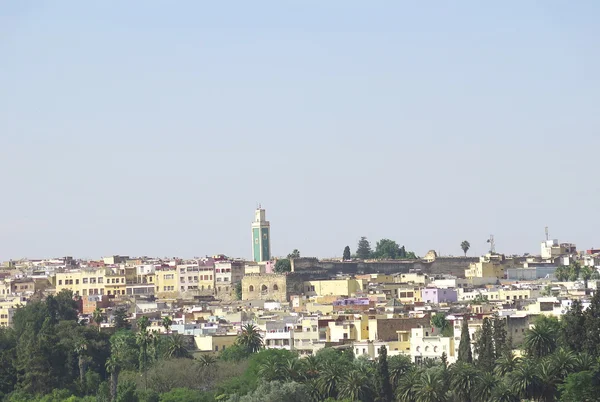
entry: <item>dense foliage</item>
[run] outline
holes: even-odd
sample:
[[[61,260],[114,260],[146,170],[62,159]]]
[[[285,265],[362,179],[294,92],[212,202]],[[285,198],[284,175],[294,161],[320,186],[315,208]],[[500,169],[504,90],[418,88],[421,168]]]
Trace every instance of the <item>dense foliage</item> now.
[[[600,291],[592,300],[591,306],[583,312],[580,302],[574,302],[562,320],[541,316],[526,333],[521,357],[513,353],[505,322],[501,318],[485,319],[471,342],[466,319],[463,326],[457,363],[448,364],[446,354],[438,361],[426,360],[415,366],[407,356],[390,356],[385,347],[378,348],[376,359],[354,356],[351,349],[323,348],[313,356],[300,358],[294,351],[263,349],[263,341],[255,325],[244,326],[234,346],[229,347],[218,356],[205,354],[192,358],[181,335],[169,333],[171,322],[165,319],[162,323],[168,334],[157,335],[150,331],[147,319],[140,318],[133,329],[121,328],[110,336],[93,325],[86,326],[78,323],[74,304],[68,291],[31,304],[16,311],[13,328],[0,330],[0,397],[8,402],[101,401],[166,402],[197,401],[255,402],[262,401],[332,401],[427,402],[594,401],[600,400],[600,347]],[[431,320],[439,328],[446,328],[445,317],[440,315]]]
[[[388,239],[382,239],[377,242],[375,250],[372,250],[370,243],[366,237],[361,237],[358,243],[356,253],[356,257],[360,259],[382,259],[386,260],[403,259],[416,259],[417,257],[414,252],[407,251],[404,246],[399,246],[395,241]]]

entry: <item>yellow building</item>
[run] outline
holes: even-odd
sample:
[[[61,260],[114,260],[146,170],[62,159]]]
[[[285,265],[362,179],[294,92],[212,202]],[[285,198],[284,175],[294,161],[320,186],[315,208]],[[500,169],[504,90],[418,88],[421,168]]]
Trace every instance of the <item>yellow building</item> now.
[[[105,280],[105,294],[110,295],[126,295],[126,281],[125,268],[115,268],[111,269],[109,267],[106,271]]]
[[[26,302],[22,302],[19,297],[15,297],[7,300],[0,301],[0,327],[7,327],[12,326],[12,321],[14,313],[16,312],[17,306],[26,304]]]
[[[320,280],[312,281],[306,281],[303,283],[305,296],[351,296],[363,290],[363,280],[359,280],[350,278],[348,279]]]
[[[362,341],[369,339],[369,326],[368,316],[364,315],[359,316],[351,315],[346,316],[340,316],[336,319],[328,322],[327,335],[327,342],[340,342],[346,340]]]
[[[465,276],[467,279],[474,278],[490,278],[503,279],[505,275],[504,263],[505,259],[504,255],[500,254],[488,254],[487,255],[480,257],[480,261],[469,265],[469,268],[465,270]]]
[[[536,289],[498,289],[500,290],[487,292],[485,295],[487,295],[489,301],[513,302],[517,300],[536,299],[540,296],[540,291]]]
[[[105,283],[106,268],[100,268],[96,269],[77,270],[59,273],[57,273],[54,279],[57,293],[65,289],[71,290],[74,295],[79,295],[83,296],[92,295],[101,295],[105,294],[104,281]]]
[[[176,298],[178,293],[178,278],[177,271],[175,267],[170,267],[172,268],[157,270],[155,273],[156,292],[155,293],[158,298]]]
[[[204,353],[217,353],[221,352],[227,348],[233,346],[238,336],[234,334],[227,334],[225,335],[200,335],[194,336],[194,341],[197,348],[199,352]]]

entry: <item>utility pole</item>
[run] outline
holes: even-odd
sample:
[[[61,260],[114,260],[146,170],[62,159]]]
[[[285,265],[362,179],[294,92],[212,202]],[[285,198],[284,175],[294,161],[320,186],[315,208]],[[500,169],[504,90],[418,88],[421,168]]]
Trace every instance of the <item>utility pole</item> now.
[[[495,244],[494,235],[490,235],[490,237],[487,241],[487,243],[490,243],[490,253],[493,254],[495,253]]]

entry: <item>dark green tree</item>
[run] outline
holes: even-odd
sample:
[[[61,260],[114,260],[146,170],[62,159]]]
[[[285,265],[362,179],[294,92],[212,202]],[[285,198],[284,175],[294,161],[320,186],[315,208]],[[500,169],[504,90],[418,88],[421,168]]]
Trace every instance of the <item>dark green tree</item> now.
[[[527,330],[525,337],[524,348],[528,356],[535,358],[542,358],[552,353],[556,350],[558,341],[560,326],[556,318],[541,316],[536,319],[533,328]]]
[[[465,241],[462,241],[460,246],[463,251],[465,256],[470,248],[470,244],[467,240],[463,240]]]
[[[359,240],[357,248],[356,253],[357,258],[362,259],[368,259],[371,257],[372,253],[371,247],[369,242],[366,237],[361,237],[361,239]]]
[[[462,321],[461,334],[458,353],[457,360],[464,363],[469,363],[469,364],[473,362],[471,346],[471,342],[469,330],[468,325],[468,317],[464,316]]]
[[[569,278],[569,273],[570,275],[569,268],[566,266],[562,265],[557,267],[554,273],[554,275],[558,281],[563,282],[567,281]]]
[[[275,265],[275,272],[280,273],[290,272],[291,270],[291,263],[289,259],[285,258],[286,259],[278,259]]]
[[[582,352],[584,348],[584,344],[586,340],[585,319],[581,302],[577,299],[572,301],[572,302],[569,310],[563,316],[561,320],[561,342],[570,350],[577,353]]]
[[[502,319],[498,317],[494,317],[493,322],[493,337],[494,351],[495,359],[499,358],[506,352],[507,336],[507,327],[505,319]]]
[[[287,258],[290,259],[295,259],[300,258],[300,253],[298,249],[295,249],[291,252],[293,253],[288,254]]]
[[[239,282],[235,285],[235,293],[237,301],[242,299],[242,284],[243,283]]]
[[[127,313],[124,307],[119,307],[115,310],[114,314],[114,318],[115,330],[117,331],[121,329],[128,329],[130,328],[130,324],[128,320],[127,319]]]
[[[477,367],[485,372],[492,372],[494,368],[494,363],[496,358],[494,349],[493,330],[492,321],[488,318],[484,318],[481,329],[479,331],[479,335],[473,344],[477,355]]]
[[[591,268],[587,266],[583,266],[585,267],[581,267],[579,275],[584,282],[584,286],[586,290],[588,287],[588,281],[589,281],[591,277],[593,272]]]
[[[347,246],[344,248],[343,255],[343,260],[346,261],[351,260],[351,251],[349,246]]]
[[[236,340],[236,344],[245,348],[250,353],[255,353],[262,349],[263,345],[263,340],[258,328],[252,324],[247,324],[243,326],[241,333],[238,336]]]
[[[374,256],[381,259],[396,259],[401,258],[401,251],[399,245],[395,241],[388,239],[382,239],[377,242],[375,251]],[[406,256],[404,251],[404,255],[402,258]]]
[[[590,304],[583,314],[584,316],[585,338],[583,348],[585,352],[596,358],[600,357],[600,290],[596,289],[590,302]]]
[[[379,355],[377,365],[377,370],[379,381],[379,396],[381,402],[393,402],[393,392],[390,380],[390,376],[387,357],[387,349],[384,345],[379,348]]]

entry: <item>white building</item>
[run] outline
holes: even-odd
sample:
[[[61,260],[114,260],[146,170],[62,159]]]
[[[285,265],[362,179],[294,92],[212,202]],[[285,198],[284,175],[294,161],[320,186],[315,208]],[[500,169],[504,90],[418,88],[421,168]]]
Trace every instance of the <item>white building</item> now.
[[[455,363],[457,351],[454,346],[455,345],[454,338],[450,337],[443,337],[435,327],[426,327],[424,328],[415,328],[411,329],[410,348],[410,353],[411,359],[414,363],[418,364],[423,362],[427,359],[431,359],[440,360],[445,352],[448,363]]]

